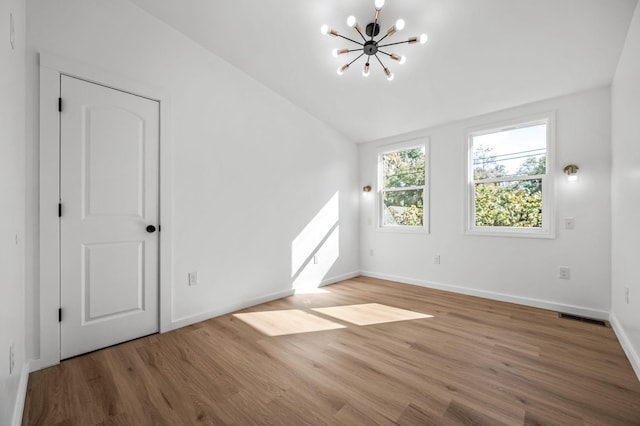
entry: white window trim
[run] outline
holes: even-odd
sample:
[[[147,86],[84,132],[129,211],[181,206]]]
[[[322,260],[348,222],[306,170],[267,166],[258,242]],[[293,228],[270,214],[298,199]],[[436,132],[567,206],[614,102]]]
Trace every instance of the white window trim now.
[[[426,234],[430,232],[430,163],[430,141],[428,137],[419,138],[392,144],[384,145],[378,147],[377,160],[377,188],[376,192],[377,204],[376,202],[377,230],[380,232]],[[386,153],[420,147],[424,147],[425,153],[425,182],[424,186],[416,186],[401,188],[401,190],[419,189],[423,188],[423,226],[384,226],[382,218],[383,204],[382,156]]]
[[[466,146],[464,164],[466,175],[464,192],[465,204],[465,234],[469,235],[551,239],[555,238],[555,135],[556,131],[555,112],[547,112],[539,114],[527,116],[496,123],[491,123],[466,130]],[[475,226],[475,197],[473,173],[473,154],[472,137],[502,131],[526,127],[547,122],[547,129],[546,175],[527,176],[526,178],[512,177],[512,180],[542,178],[543,182],[543,210],[542,215],[543,219],[542,228],[495,227]]]

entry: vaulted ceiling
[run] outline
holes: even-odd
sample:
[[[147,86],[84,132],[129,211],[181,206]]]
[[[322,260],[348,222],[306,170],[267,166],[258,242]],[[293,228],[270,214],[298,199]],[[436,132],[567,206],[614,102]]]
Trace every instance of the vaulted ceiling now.
[[[320,34],[320,26],[325,23],[351,39],[360,37],[346,23],[347,16],[354,15],[363,27],[373,19],[374,0],[289,0],[267,1],[245,0],[130,0],[142,8],[329,125],[358,142],[374,140],[523,104],[610,84],[637,0],[387,0],[381,12],[381,25],[383,32],[399,18],[406,20],[406,28],[389,39],[396,42],[424,32],[430,36],[427,44],[401,45],[392,50],[407,57],[407,64],[401,65],[387,59],[386,64],[395,74],[394,81],[387,81],[378,63],[372,63],[370,77],[364,78],[361,73],[363,59],[357,62],[340,77],[335,69],[358,54],[351,53],[335,59],[330,53],[333,48],[349,47],[349,42]]]

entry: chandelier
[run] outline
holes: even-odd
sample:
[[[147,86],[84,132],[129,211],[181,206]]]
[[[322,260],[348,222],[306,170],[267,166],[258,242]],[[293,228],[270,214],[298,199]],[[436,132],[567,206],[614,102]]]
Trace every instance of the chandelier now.
[[[380,58],[379,54],[385,55],[403,65],[406,61],[406,57],[393,53],[389,53],[381,49],[388,47],[406,43],[411,44],[419,43],[424,45],[428,40],[427,34],[423,34],[418,37],[410,37],[406,40],[392,43],[380,44],[381,42],[404,28],[406,22],[402,19],[398,19],[394,25],[388,29],[385,35],[376,40],[376,38],[380,33],[380,24],[379,22],[381,10],[386,0],[375,0],[375,13],[373,22],[366,25],[364,34],[355,17],[350,15],[347,19],[347,25],[355,29],[362,39],[362,42],[343,36],[337,31],[328,27],[328,25],[322,25],[321,30],[322,34],[344,39],[362,47],[351,49],[347,48],[337,49],[333,49],[332,53],[334,57],[353,52],[361,52],[357,57],[337,69],[338,75],[342,75],[352,64],[362,57],[366,55],[366,62],[363,69],[362,74],[365,78],[369,76],[370,64],[371,58],[374,57],[383,69],[384,73],[389,81],[393,80],[394,74],[384,64]]]

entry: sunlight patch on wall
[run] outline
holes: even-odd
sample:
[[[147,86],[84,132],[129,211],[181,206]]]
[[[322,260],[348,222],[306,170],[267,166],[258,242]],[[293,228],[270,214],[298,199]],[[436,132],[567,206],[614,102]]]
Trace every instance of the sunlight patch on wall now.
[[[291,275],[293,279],[292,287],[298,292],[309,292],[318,287],[339,257],[339,192],[336,192],[331,198],[291,243],[292,263]]]
[[[339,227],[335,227],[331,233],[307,263],[303,267],[294,278],[292,287],[298,292],[302,290],[307,292],[318,287],[331,268],[338,258],[339,254]]]
[[[362,326],[392,322],[428,318],[432,318],[433,316],[403,309],[393,307],[376,303],[364,304],[318,308],[312,310],[334,318],[350,323]]]
[[[292,310],[281,310],[233,314],[233,316],[241,320],[264,334],[268,336],[276,336],[330,330],[347,328],[345,326],[306,312],[300,310],[294,309]]]

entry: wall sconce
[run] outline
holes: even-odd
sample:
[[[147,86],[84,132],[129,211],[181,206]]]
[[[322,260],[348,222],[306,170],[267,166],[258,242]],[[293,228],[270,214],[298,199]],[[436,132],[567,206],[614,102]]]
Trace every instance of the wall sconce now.
[[[364,191],[362,192],[371,192],[372,188],[370,185],[365,185],[367,186],[364,186],[362,190]]]
[[[571,164],[569,165],[568,165],[564,168],[564,172],[567,176],[567,180],[570,182],[575,182],[578,178],[578,172],[579,168],[577,165]]]

